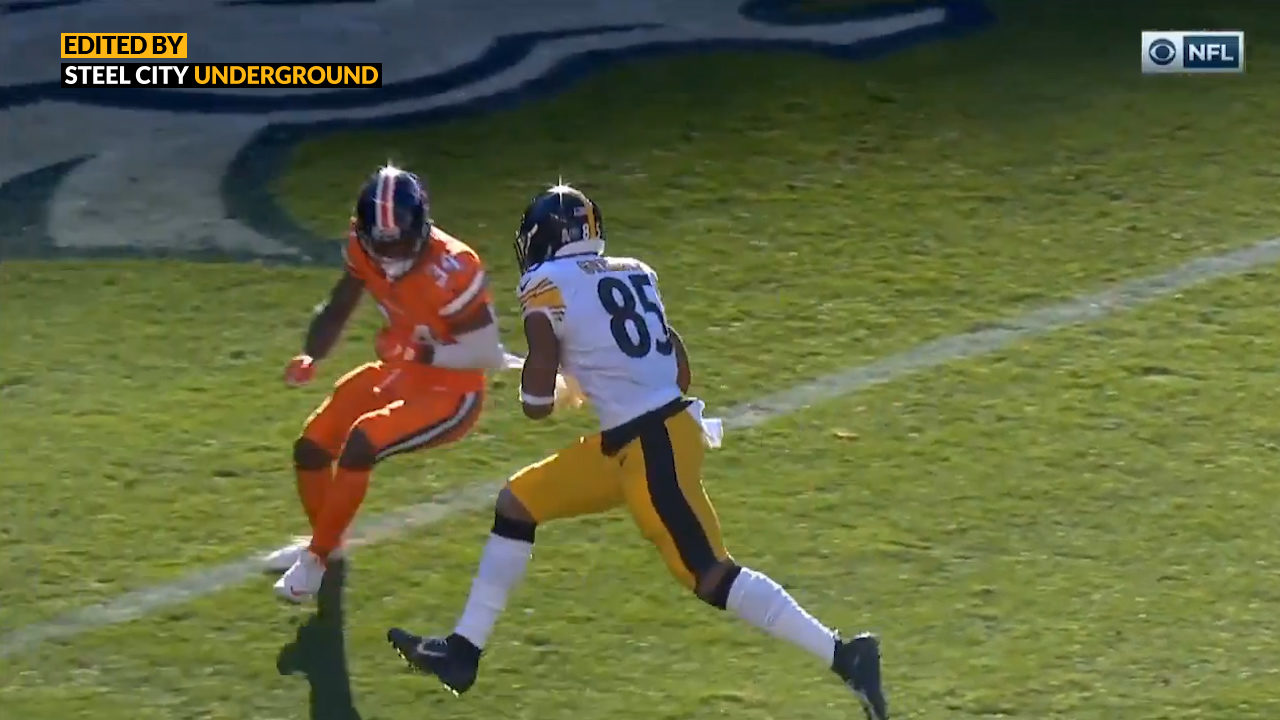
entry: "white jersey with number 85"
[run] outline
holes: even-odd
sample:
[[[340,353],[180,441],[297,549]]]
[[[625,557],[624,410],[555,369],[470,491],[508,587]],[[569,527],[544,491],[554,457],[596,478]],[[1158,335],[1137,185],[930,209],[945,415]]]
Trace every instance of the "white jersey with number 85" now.
[[[677,362],[657,284],[656,273],[644,262],[631,258],[604,257],[594,254],[562,256],[534,266],[521,279],[518,291],[524,317],[536,312],[548,317],[561,343],[561,363],[564,373],[576,379],[598,415],[602,429],[610,429],[682,396],[677,383]]]

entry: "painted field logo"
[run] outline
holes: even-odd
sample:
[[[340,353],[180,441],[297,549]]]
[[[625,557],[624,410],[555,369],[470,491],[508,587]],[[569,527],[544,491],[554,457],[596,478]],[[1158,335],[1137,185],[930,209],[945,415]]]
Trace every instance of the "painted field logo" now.
[[[510,105],[538,93],[554,92],[590,72],[630,57],[696,50],[803,50],[846,59],[864,58],[981,27],[992,19],[981,0],[914,1],[815,15],[799,12],[797,0],[686,0],[676,4],[644,0],[558,0],[553,3],[509,2],[496,14],[486,2],[412,3],[378,0],[347,4],[320,0],[188,0],[164,4],[162,28],[144,3],[109,0],[61,0],[57,3],[11,3],[4,16],[6,40],[0,46],[5,86],[0,84],[0,258],[148,256],[333,261],[339,246],[300,229],[275,203],[267,185],[300,139],[337,128],[415,126]],[[265,81],[263,71],[304,58],[319,65],[382,64],[378,86],[339,90],[299,87],[293,70]],[[69,65],[87,65],[101,58],[139,60],[151,70],[115,70],[114,87],[70,86],[50,50],[61,45]],[[252,59],[259,70],[213,85],[191,83],[196,74],[161,69],[185,66],[188,57],[223,68]],[[100,33],[104,27],[184,31],[173,33]]]
[[[1244,73],[1244,31],[1143,31],[1141,35],[1142,55],[1142,70],[1143,74]]]

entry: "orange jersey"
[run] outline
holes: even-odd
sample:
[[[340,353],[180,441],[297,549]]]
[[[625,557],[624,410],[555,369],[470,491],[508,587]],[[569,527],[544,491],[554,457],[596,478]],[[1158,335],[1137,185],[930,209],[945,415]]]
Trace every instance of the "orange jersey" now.
[[[451,328],[471,320],[479,313],[490,313],[491,296],[482,262],[473,249],[434,226],[421,259],[403,276],[393,281],[386,276],[375,259],[370,256],[352,232],[344,251],[347,271],[362,281],[392,328],[410,333],[418,343],[449,344],[455,341]],[[416,389],[473,392],[484,389],[484,372],[476,370],[457,370],[408,361],[402,368],[407,380]]]

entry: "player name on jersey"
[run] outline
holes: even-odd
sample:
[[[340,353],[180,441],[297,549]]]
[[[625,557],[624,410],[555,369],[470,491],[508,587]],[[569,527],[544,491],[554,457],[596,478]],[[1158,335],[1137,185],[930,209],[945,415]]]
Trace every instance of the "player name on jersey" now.
[[[157,63],[75,63],[63,62],[61,74],[61,86],[65,88],[104,87],[187,88],[297,87],[318,88],[380,88],[382,84],[382,63],[376,63]]]

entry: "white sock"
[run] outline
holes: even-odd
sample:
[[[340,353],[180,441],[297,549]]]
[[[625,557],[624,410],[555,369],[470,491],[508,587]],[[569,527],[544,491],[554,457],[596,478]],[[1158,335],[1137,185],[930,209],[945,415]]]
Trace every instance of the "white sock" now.
[[[726,607],[741,618],[774,636],[788,641],[810,652],[830,668],[834,658],[836,634],[808,613],[779,585],[767,576],[747,568],[742,568],[730,589]]]
[[[499,616],[505,607],[510,590],[518,584],[524,575],[532,553],[532,543],[491,534],[484,548],[466,605],[454,631],[469,640],[478,648],[483,649]]]

